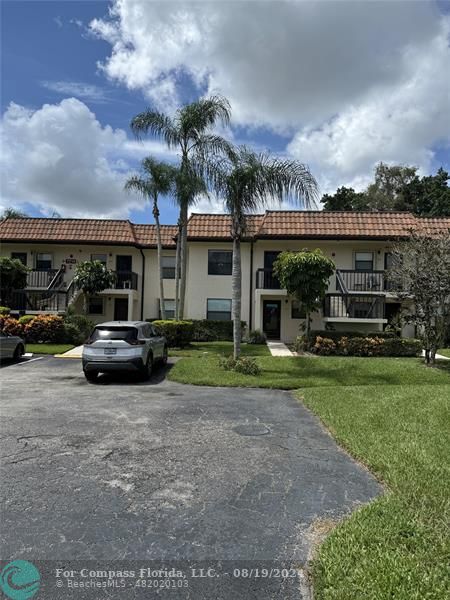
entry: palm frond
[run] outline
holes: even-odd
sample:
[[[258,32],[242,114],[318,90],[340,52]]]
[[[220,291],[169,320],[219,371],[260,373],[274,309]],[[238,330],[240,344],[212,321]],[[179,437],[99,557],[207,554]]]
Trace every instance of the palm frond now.
[[[177,146],[179,142],[179,136],[176,125],[171,118],[163,113],[150,110],[146,110],[133,118],[130,124],[130,127],[135,136],[139,139],[141,139],[143,134],[149,133],[164,140],[169,148],[173,148]]]
[[[142,178],[136,175],[129,178],[126,182],[124,186],[125,191],[130,192],[134,191],[145,197],[149,197],[153,193],[153,189],[150,184],[148,180]]]
[[[180,131],[186,139],[196,140],[207,130],[219,122],[225,127],[229,124],[231,116],[231,108],[227,99],[221,96],[218,95],[207,98],[200,99],[184,106],[177,112],[176,121]]]

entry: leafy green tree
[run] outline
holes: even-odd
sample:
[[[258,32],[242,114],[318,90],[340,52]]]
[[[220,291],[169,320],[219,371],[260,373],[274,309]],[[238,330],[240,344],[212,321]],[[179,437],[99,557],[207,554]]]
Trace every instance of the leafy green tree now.
[[[398,204],[401,200],[403,191],[406,186],[413,181],[416,176],[417,168],[408,166],[398,165],[390,165],[380,162],[375,169],[375,180],[373,184],[369,185],[365,193],[368,210],[398,210]]]
[[[439,234],[432,237],[425,236],[420,230],[412,233],[410,239],[395,246],[392,251],[392,265],[387,273],[387,277],[391,284],[392,289],[399,290],[398,294],[401,299],[407,300],[410,308],[403,311],[402,317],[405,322],[414,324],[424,347],[427,365],[434,365],[437,349],[444,343],[450,324],[450,231],[443,231]]]
[[[168,148],[177,150],[180,158],[180,169],[187,181],[193,171],[201,175],[205,164],[211,155],[226,154],[231,151],[230,144],[220,136],[212,132],[215,125],[219,123],[225,126],[229,124],[231,113],[229,102],[225,98],[216,95],[193,102],[178,109],[173,117],[150,109],[135,116],[131,122],[131,128],[134,134],[139,138],[144,134],[150,134],[161,139],[167,144]],[[194,203],[195,197],[190,193],[178,198],[180,210],[178,224],[180,233],[178,237],[180,246],[179,252],[181,265],[181,276],[179,296],[179,304],[177,318],[182,319],[184,314],[186,282],[187,251],[187,226],[189,206]]]
[[[1,220],[8,218],[24,218],[28,216],[27,214],[22,211],[16,209],[11,207],[6,207],[8,208],[5,208],[0,217]]]
[[[448,183],[450,178],[449,173],[441,167],[435,175],[425,176],[421,178],[417,176],[404,187],[401,194],[401,198],[397,205],[398,210],[409,210],[420,216],[431,217],[435,217],[450,216],[450,190]]]
[[[310,319],[311,313],[319,310],[323,302],[328,286],[329,279],[335,271],[335,265],[333,261],[324,255],[320,248],[312,251],[306,250],[299,252],[287,251],[280,253],[274,264],[274,271],[280,282],[281,287],[285,288],[289,294],[295,297],[304,307],[306,314],[306,334],[308,335],[310,328]]]
[[[125,185],[127,191],[136,191],[145,198],[149,198],[152,202],[152,213],[155,221],[157,242],[157,255],[159,274],[160,298],[160,311],[162,320],[166,320],[165,309],[162,258],[162,247],[160,223],[159,217],[160,213],[158,203],[158,199],[160,195],[168,195],[174,188],[175,179],[177,171],[173,166],[158,161],[152,157],[146,157],[141,164],[141,175],[137,175],[128,179]]]
[[[110,270],[100,261],[85,261],[80,263],[76,266],[75,273],[73,280],[75,285],[80,289],[83,294],[83,305],[84,313],[87,314],[88,310],[88,306],[89,296],[97,294],[106,289],[112,288],[115,284],[116,278],[115,274]]]
[[[233,241],[232,282],[232,305],[234,358],[239,357],[241,340],[241,241],[246,229],[246,214],[255,210],[274,200],[279,201],[286,199],[309,207],[314,203],[317,196],[317,185],[307,166],[295,161],[272,157],[264,153],[257,154],[244,147],[239,147],[227,158],[219,158],[214,162],[209,162],[207,171],[208,182],[217,195],[223,199],[226,211],[231,215],[231,234]]]
[[[27,284],[27,274],[30,270],[18,259],[13,259],[6,257],[0,257],[0,276],[1,298],[3,304],[9,306],[12,298],[12,292],[15,290],[21,290],[25,288]]]
[[[356,192],[353,188],[349,188],[342,186],[332,195],[328,194],[323,195],[321,201],[325,211],[354,211],[367,210],[367,204],[365,194],[361,192]]]

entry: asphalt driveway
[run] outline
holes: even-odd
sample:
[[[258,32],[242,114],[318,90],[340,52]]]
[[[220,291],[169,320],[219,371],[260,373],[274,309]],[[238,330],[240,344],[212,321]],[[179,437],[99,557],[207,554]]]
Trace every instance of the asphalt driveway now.
[[[317,533],[329,519],[337,519],[382,491],[368,472],[349,458],[291,393],[280,391],[186,386],[166,381],[162,370],[148,383],[104,377],[99,384],[88,384],[82,375],[80,361],[47,358],[1,369],[1,555],[3,560],[27,559],[46,571],[45,598],[153,597],[194,598],[306,598],[301,576],[277,577],[276,568],[304,567]],[[113,563],[119,568],[126,564],[215,567],[211,577],[190,579],[187,588],[142,590],[127,584],[123,590],[109,589],[80,591],[66,588],[66,579],[57,591],[50,572],[55,565],[109,565]],[[244,568],[275,568],[263,577],[238,571]]]

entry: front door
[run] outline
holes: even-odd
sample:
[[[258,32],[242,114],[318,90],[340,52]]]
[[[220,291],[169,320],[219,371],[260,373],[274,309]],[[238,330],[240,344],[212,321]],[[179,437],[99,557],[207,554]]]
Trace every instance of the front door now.
[[[128,320],[128,298],[115,298],[114,303],[114,320],[124,321]]]
[[[268,339],[280,339],[281,306],[281,300],[263,300],[263,330]]]

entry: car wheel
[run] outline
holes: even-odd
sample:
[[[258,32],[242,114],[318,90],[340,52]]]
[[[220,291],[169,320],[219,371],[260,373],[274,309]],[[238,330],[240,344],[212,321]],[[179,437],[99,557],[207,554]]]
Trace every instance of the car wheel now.
[[[142,371],[142,378],[143,380],[147,380],[151,378],[153,370],[153,357],[151,353],[149,353],[146,364],[143,368]]]
[[[84,374],[87,381],[92,383],[96,381],[98,376],[98,373],[95,371],[84,371]]]
[[[20,360],[21,356],[22,357],[25,352],[24,346],[21,344],[19,344],[16,348],[14,352],[13,359],[16,361]]]
[[[167,365],[168,359],[168,350],[167,346],[165,346],[163,351],[163,355],[161,361],[162,365]]]

